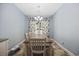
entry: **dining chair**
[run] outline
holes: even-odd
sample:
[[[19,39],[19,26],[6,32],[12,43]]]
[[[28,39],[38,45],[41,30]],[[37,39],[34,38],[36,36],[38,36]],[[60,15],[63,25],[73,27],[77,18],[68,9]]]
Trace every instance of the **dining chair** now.
[[[32,57],[34,54],[42,54],[44,57],[46,53],[46,39],[30,39],[30,43],[31,53]]]

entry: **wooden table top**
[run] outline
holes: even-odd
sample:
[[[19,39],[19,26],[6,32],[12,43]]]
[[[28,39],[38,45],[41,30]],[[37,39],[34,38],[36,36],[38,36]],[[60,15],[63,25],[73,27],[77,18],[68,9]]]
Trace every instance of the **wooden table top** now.
[[[45,39],[47,37],[45,35],[41,34],[33,34],[28,37],[31,39]]]
[[[31,34],[30,36],[29,34],[29,39],[46,39],[47,44],[48,43],[50,43],[54,42],[45,35],[43,34]],[[27,44],[29,41],[30,40],[26,40]]]

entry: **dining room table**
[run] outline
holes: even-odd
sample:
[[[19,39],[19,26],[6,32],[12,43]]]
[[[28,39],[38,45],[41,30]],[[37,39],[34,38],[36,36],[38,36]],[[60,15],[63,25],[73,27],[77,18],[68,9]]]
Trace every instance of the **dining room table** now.
[[[39,34],[32,33],[28,34],[28,39],[26,39],[24,43],[25,43],[26,47],[26,51],[27,53],[25,54],[30,55],[30,48],[29,43],[30,39],[46,39],[46,48],[50,50],[49,52],[50,52],[49,54],[51,55],[51,44],[54,43],[52,42],[54,41],[49,38],[44,34]]]

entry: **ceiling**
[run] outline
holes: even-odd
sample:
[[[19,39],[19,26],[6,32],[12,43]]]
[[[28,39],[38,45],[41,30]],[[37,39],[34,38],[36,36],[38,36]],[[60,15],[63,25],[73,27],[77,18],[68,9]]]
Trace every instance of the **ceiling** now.
[[[58,8],[62,6],[62,4],[60,3],[15,3],[16,6],[27,16],[33,16],[31,17],[36,16],[40,16],[47,17],[53,15],[58,9]]]

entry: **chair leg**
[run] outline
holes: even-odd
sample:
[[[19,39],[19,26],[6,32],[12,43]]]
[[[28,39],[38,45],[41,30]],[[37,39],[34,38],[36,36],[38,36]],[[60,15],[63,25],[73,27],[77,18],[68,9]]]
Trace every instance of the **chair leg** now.
[[[31,56],[33,56],[33,53],[31,51]]]
[[[44,52],[43,55],[44,56],[47,54]]]
[[[43,53],[43,56],[45,56],[45,53]]]

